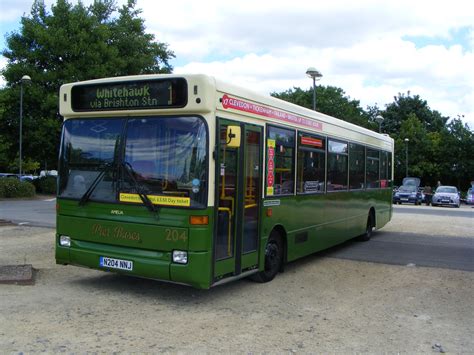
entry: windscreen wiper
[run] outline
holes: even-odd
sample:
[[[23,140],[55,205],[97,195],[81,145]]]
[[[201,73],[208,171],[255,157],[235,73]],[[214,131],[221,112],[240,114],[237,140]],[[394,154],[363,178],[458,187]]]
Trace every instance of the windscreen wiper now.
[[[130,178],[132,182],[133,187],[136,191],[143,203],[149,211],[153,213],[158,217],[158,215],[159,209],[155,207],[155,206],[150,200],[147,195],[143,191],[143,187],[136,179],[134,175],[135,172],[132,166],[127,162],[123,162],[122,165]]]
[[[79,205],[82,206],[90,199],[90,197],[95,189],[99,183],[103,178],[104,177],[106,172],[114,165],[111,164],[105,164],[104,168],[101,170],[89,187],[82,196],[79,202]]]

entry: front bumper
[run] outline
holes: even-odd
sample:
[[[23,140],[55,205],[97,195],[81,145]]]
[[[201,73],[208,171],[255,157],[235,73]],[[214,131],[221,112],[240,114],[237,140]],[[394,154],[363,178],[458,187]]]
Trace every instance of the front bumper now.
[[[437,205],[456,206],[457,206],[461,203],[460,202],[459,200],[454,200],[450,198],[440,198],[434,197],[432,201],[432,204]]]
[[[421,203],[421,198],[415,196],[415,197],[408,195],[407,196],[403,195],[398,195],[400,196],[394,196],[393,199],[393,203],[413,203],[411,204]]]
[[[208,265],[210,265],[210,256],[208,252],[188,252],[188,263],[184,265],[172,263],[172,252],[166,252],[154,251],[110,245],[85,241],[71,239],[71,247],[63,247],[59,245],[59,237],[57,237],[56,244],[56,263],[65,265],[67,264],[132,276],[172,282],[189,285],[198,288],[204,288],[206,289],[210,287],[210,272]],[[113,269],[100,266],[100,257],[106,257],[131,261],[133,262],[133,270],[129,271],[125,270]]]

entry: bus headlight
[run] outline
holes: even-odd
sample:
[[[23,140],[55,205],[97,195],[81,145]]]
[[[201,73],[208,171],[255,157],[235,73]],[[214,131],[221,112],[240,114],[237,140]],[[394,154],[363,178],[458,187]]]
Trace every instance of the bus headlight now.
[[[174,263],[183,264],[187,264],[188,260],[188,255],[186,251],[184,251],[174,250],[172,256],[173,261]]]
[[[60,237],[59,244],[64,247],[70,247],[71,245],[71,238],[68,236],[61,235]]]

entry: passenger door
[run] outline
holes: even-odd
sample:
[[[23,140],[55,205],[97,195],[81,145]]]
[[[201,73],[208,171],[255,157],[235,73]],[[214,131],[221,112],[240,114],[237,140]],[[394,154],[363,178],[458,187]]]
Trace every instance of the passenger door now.
[[[258,267],[258,254],[260,238],[260,212],[262,181],[262,127],[254,125],[241,123],[225,120],[218,120],[217,154],[216,161],[217,170],[216,175],[217,186],[216,195],[216,223],[214,243],[214,277],[215,281],[226,277],[235,276]],[[227,126],[240,126],[241,131],[240,146],[232,148],[228,146]]]

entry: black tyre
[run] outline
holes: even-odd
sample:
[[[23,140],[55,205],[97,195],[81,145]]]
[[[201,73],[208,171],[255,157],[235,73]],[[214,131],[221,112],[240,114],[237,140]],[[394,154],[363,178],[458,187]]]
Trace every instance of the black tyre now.
[[[277,232],[272,232],[267,242],[265,250],[265,267],[263,271],[259,272],[251,277],[253,281],[264,283],[273,280],[280,270],[282,266],[283,260],[283,247],[282,240],[280,236]]]
[[[361,241],[368,241],[371,239],[374,227],[373,216],[371,212],[368,217],[365,233],[358,237],[358,240]]]

